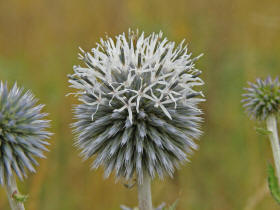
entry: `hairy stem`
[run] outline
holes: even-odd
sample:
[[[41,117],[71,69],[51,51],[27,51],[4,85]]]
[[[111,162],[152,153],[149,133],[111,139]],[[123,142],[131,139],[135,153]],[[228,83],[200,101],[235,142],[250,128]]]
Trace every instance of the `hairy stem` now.
[[[150,177],[147,175],[146,174],[143,178],[143,182],[140,184],[138,184],[138,194],[139,206],[139,210],[151,210],[153,209],[152,204],[151,190],[151,186],[150,181],[151,183]]]
[[[10,204],[11,210],[23,210],[25,209],[23,203],[15,200],[14,195],[19,192],[17,186],[16,181],[14,177],[10,178],[10,183],[8,184],[6,184],[6,190],[8,198]]]
[[[278,184],[280,184],[280,148],[278,136],[277,127],[277,122],[276,117],[277,116],[271,115],[267,118],[266,122],[267,126],[267,130],[270,131],[269,137],[273,153],[275,167],[276,169],[276,173],[278,180]]]

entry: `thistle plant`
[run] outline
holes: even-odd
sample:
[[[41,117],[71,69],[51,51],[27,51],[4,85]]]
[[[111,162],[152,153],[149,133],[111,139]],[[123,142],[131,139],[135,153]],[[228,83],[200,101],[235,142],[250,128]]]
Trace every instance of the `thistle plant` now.
[[[131,180],[136,178],[138,185],[139,210],[152,210],[152,205],[150,181],[157,176],[163,179],[166,175],[172,177],[175,169],[182,163],[189,161],[190,156],[198,147],[194,140],[199,138],[201,134],[200,127],[202,111],[197,106],[203,100],[201,91],[196,90],[196,86],[204,85],[199,76],[202,72],[195,68],[195,62],[200,56],[193,58],[182,41],[178,46],[164,38],[162,33],[153,33],[147,36],[143,33],[130,31],[127,35],[123,33],[114,39],[107,37],[105,40],[101,39],[97,46],[89,52],[80,49],[79,59],[83,61],[84,66],[73,66],[74,73],[69,76],[70,87],[77,89],[75,93],[81,103],[75,106],[74,113],[76,121],[73,125],[76,136],[75,145],[79,148],[84,159],[95,157],[91,168],[95,169],[102,165],[105,171],[106,178],[114,171],[117,179]]]
[[[277,125],[277,116],[280,112],[280,83],[278,79],[272,80],[270,76],[265,79],[266,80],[257,79],[255,83],[249,83],[249,88],[244,88],[247,92],[243,95],[244,99],[242,101],[249,115],[256,119],[267,122],[266,123],[267,130],[262,130],[262,132],[268,135],[270,140],[271,145],[274,159],[274,164],[276,168],[276,174],[278,180],[273,181],[274,182],[272,185],[272,181],[274,177],[272,173],[274,168],[269,167],[269,184],[272,194],[275,198],[276,196],[274,192],[279,191],[279,189],[272,189],[271,190],[271,186],[276,186],[279,188],[280,178],[280,148],[278,136]],[[280,192],[278,196],[280,198]]]
[[[12,210],[23,210],[24,208],[23,202],[26,200],[26,196],[21,195],[18,190],[16,182],[16,177],[22,180],[27,177],[27,171],[36,172],[35,168],[33,167],[38,165],[38,163],[34,157],[44,158],[43,151],[48,151],[45,146],[49,144],[46,140],[52,134],[45,130],[49,125],[49,121],[43,119],[47,114],[41,112],[43,105],[36,105],[37,101],[30,91],[24,92],[24,88],[18,88],[16,83],[10,91],[8,88],[7,83],[3,84],[1,81],[0,88],[0,184],[6,188],[8,198]]]

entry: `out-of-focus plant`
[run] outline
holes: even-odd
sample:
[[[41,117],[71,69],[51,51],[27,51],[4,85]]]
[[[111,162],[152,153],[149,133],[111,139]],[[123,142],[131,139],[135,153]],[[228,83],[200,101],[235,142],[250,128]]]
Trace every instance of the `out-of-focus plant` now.
[[[82,156],[86,159],[96,156],[91,168],[97,168],[103,164],[106,178],[114,171],[117,179],[122,178],[128,180],[137,179],[138,188],[139,210],[152,210],[152,202],[150,182],[157,174],[161,179],[166,175],[172,176],[175,170],[180,164],[189,160],[190,156],[198,147],[193,139],[198,139],[201,134],[199,127],[202,120],[200,116],[202,113],[197,104],[204,100],[199,96],[203,96],[202,91],[197,91],[195,87],[205,84],[198,76],[202,73],[195,68],[195,62],[200,56],[192,58],[183,41],[176,47],[174,42],[170,42],[160,34],[153,33],[147,36],[143,33],[129,31],[129,33],[116,36],[115,41],[111,38],[101,39],[97,46],[91,50],[91,53],[81,50],[80,59],[84,62],[85,66],[74,66],[74,74],[68,76],[71,87],[79,90],[74,93],[82,103],[74,107],[74,111],[76,122],[72,125],[77,136],[75,144],[81,151]]]
[[[36,172],[34,165],[38,166],[38,162],[35,159],[35,157],[44,158],[43,151],[48,151],[45,146],[49,144],[46,140],[52,134],[45,130],[45,129],[49,127],[49,121],[43,119],[47,114],[41,112],[43,105],[36,105],[37,101],[30,91],[24,92],[23,88],[18,88],[16,83],[10,91],[8,90],[7,83],[3,84],[1,81],[0,90],[0,184],[6,188],[7,194],[10,204],[12,210],[24,210],[24,203],[28,197],[20,194],[16,182],[16,176],[21,180],[27,176],[26,171]]]
[[[175,201],[175,202],[168,207],[167,207],[162,210],[176,210],[177,204],[178,204],[178,200]]]
[[[272,166],[269,166],[269,175],[268,179],[271,192],[274,197],[279,204],[280,187],[279,189],[280,177],[280,148],[277,127],[277,116],[280,112],[280,83],[278,79],[272,80],[270,76],[265,79],[266,80],[257,79],[256,83],[249,83],[250,88],[244,88],[247,92],[243,95],[244,99],[242,101],[248,113],[254,118],[266,122],[266,129],[261,128],[257,128],[258,132],[269,136],[270,141],[272,149],[274,160],[274,164],[276,168],[276,178],[274,175],[274,170]]]

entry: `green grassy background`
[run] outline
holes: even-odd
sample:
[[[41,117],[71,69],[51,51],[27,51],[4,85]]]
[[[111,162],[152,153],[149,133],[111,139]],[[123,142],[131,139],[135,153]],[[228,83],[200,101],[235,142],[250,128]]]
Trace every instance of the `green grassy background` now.
[[[72,122],[71,106],[76,100],[65,96],[69,91],[66,75],[72,72],[72,66],[78,63],[77,55],[79,46],[87,50],[95,46],[96,42],[107,33],[113,36],[125,31],[130,27],[150,32],[162,30],[167,37],[178,42],[185,38],[194,55],[204,53],[197,66],[204,71],[202,77],[206,83],[204,90],[207,100],[202,106],[205,113],[204,133],[200,143],[200,150],[193,156],[191,164],[181,168],[175,175],[175,179],[155,180],[152,187],[154,205],[163,202],[172,203],[179,197],[178,210],[251,210],[245,206],[252,200],[256,210],[275,210],[280,208],[265,189],[267,161],[272,161],[270,145],[266,137],[257,135],[254,128],[260,125],[249,119],[244,113],[240,104],[242,89],[247,80],[254,81],[256,77],[264,77],[269,74],[275,76],[280,73],[280,0],[257,1],[253,0],[235,0],[231,1],[221,0],[175,0],[171,1],[159,0],[141,0],[137,1],[127,0],[90,0],[74,1],[52,0],[44,1],[40,0],[10,1],[0,0],[0,79],[9,81],[10,86],[15,81],[33,91],[43,104],[47,104],[45,111],[49,112],[52,123],[52,130],[55,134],[51,140],[52,144],[46,160],[41,160],[37,173],[29,177],[24,183],[20,184],[20,189],[31,196],[26,205],[26,210],[117,210],[120,204],[137,205],[136,189],[129,190],[123,187],[121,183],[116,184],[113,177],[104,181],[102,169],[93,172],[89,170],[90,161],[82,163],[77,151],[73,146],[73,136],[68,124]],[[8,202],[4,190],[0,187],[0,210],[8,209]]]

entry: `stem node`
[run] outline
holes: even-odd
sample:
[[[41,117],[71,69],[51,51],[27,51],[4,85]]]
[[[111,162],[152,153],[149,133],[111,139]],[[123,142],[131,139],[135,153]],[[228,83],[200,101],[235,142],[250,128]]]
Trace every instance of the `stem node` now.
[[[11,177],[10,180],[10,182],[5,185],[6,187],[7,196],[10,204],[11,210],[25,210],[23,203],[16,200],[15,197],[15,196],[18,192],[18,190],[15,178],[13,177]]]

